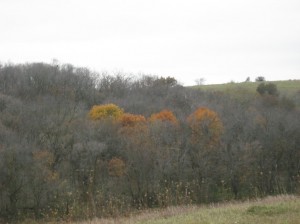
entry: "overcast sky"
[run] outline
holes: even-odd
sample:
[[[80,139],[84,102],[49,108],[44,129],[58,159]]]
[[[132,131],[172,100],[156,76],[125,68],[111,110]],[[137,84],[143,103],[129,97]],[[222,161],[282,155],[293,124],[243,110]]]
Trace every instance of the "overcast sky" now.
[[[76,66],[83,66],[99,72],[106,70],[111,72],[120,71],[128,73],[142,73],[163,76],[173,76],[185,85],[194,85],[196,79],[205,78],[207,83],[221,83],[233,81],[244,81],[249,75],[253,81],[258,76],[264,76],[268,80],[300,79],[300,0],[120,0],[0,0],[0,62],[5,63],[42,62],[51,63],[54,58],[63,63],[70,63]]]

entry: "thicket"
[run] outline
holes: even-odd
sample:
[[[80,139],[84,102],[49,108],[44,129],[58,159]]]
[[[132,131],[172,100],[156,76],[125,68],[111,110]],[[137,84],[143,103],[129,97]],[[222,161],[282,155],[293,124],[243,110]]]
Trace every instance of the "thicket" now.
[[[34,63],[17,65],[0,65],[0,220],[21,220],[26,218],[43,219],[84,219],[94,217],[113,216],[125,214],[137,209],[196,203],[203,203],[289,193],[300,193],[300,128],[299,109],[294,106],[298,97],[290,98],[267,94],[253,96],[231,97],[220,92],[204,92],[199,89],[186,88],[178,84],[174,78],[161,78],[147,75],[135,76],[123,74],[96,73],[84,68],[77,68],[71,65]]]

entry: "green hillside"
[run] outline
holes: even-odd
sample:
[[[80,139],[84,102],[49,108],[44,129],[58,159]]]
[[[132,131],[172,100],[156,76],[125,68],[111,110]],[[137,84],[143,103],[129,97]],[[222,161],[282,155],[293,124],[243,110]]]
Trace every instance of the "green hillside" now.
[[[209,85],[193,86],[193,88],[199,88],[205,91],[220,91],[228,93],[234,93],[239,92],[242,90],[246,92],[252,93],[256,93],[256,89],[260,82],[245,82],[241,83],[235,83],[217,84]],[[300,80],[287,80],[285,81],[269,81],[272,83],[276,84],[277,88],[281,95],[286,95],[290,96],[294,95],[300,91]],[[269,83],[268,81],[265,82]]]

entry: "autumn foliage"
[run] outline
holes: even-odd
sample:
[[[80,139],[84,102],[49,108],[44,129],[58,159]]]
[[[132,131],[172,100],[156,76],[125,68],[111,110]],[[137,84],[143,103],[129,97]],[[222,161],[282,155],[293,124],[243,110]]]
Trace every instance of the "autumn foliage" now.
[[[261,83],[244,83],[197,88],[180,86],[173,78],[154,77],[146,75],[138,77],[121,73],[112,75],[105,72],[100,74],[70,65],[45,64],[41,63],[13,65],[0,63],[0,223],[55,223],[59,221],[73,223],[109,217],[131,216],[142,209],[156,209],[172,206],[186,206],[260,197],[279,194],[300,194],[300,125],[299,112],[300,102],[299,81],[278,82],[278,92],[266,83],[259,96],[255,91],[255,87]]]
[[[174,112],[172,112],[168,110],[162,110],[161,112],[157,113],[151,115],[149,120],[152,122],[155,121],[169,122],[174,124],[178,124],[178,120],[177,119],[173,113]]]
[[[215,144],[219,141],[220,137],[223,132],[223,125],[217,113],[207,108],[203,107],[199,108],[187,118],[190,127],[192,132],[192,136],[191,137],[194,144],[200,143],[204,144],[203,143],[207,146],[211,146]]]
[[[146,122],[146,121],[145,117],[141,115],[137,115],[128,113],[124,113],[120,118],[120,121],[123,127],[136,127],[138,125],[145,124]]]
[[[123,114],[124,113],[123,109],[114,104],[105,104],[103,105],[97,105],[93,106],[89,113],[89,117],[93,120],[98,120],[105,119],[109,118],[116,119],[120,118]]]

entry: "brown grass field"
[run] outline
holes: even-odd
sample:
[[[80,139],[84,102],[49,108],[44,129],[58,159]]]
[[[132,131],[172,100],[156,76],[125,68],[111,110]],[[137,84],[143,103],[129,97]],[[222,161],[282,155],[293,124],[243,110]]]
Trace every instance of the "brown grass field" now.
[[[300,224],[300,197],[291,195],[282,195],[280,196],[267,197],[263,199],[251,200],[241,202],[237,201],[199,206],[192,206],[170,207],[162,209],[153,209],[144,211],[125,217],[102,219],[96,219],[79,222],[60,222],[60,224],[68,223],[75,224],[216,224],[247,224],[251,223],[260,224]],[[23,222],[25,223],[40,223],[31,221]],[[50,222],[51,224],[58,222]]]

